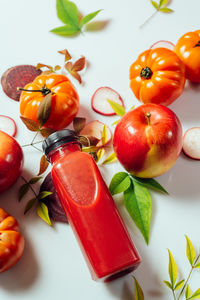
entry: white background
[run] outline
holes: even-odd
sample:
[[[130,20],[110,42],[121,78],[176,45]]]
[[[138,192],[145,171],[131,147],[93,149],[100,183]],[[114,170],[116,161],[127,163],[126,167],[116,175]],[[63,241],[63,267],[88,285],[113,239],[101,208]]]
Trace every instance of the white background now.
[[[0,0],[0,76],[7,68],[20,64],[35,64],[39,62],[54,65],[63,63],[63,57],[56,51],[67,48],[75,59],[85,55],[89,63],[89,67],[83,76],[84,86],[79,86],[78,82],[73,81],[79,93],[81,106],[79,116],[87,116],[87,120],[99,119],[111,126],[116,117],[102,117],[90,109],[90,100],[93,93],[100,86],[109,86],[117,90],[125,101],[126,108],[130,108],[134,104],[139,105],[130,89],[128,76],[130,64],[136,59],[140,52],[148,48],[155,42],[162,39],[169,40],[175,43],[180,36],[189,31],[199,29],[199,18],[200,4],[199,0],[187,1],[175,0],[170,3],[175,12],[169,15],[158,13],[142,30],[138,27],[155,11],[148,0],[89,0],[75,1],[81,13],[85,14],[100,9],[104,9],[95,20],[105,21],[105,28],[98,32],[88,32],[75,38],[60,37],[52,34],[48,30],[61,25],[56,15],[55,0]],[[133,279],[130,275],[108,284],[93,282],[91,278],[76,241],[69,226],[62,224],[55,224],[52,229],[36,216],[35,211],[23,217],[24,207],[28,199],[32,197],[31,193],[19,204],[17,200],[17,190],[22,183],[20,179],[12,189],[0,196],[0,206],[7,210],[20,220],[21,228],[26,240],[26,245],[24,255],[18,264],[10,270],[0,275],[0,299],[7,300],[29,300],[58,299],[79,300],[83,299],[92,300],[109,300],[114,299],[129,300],[134,299],[133,292]],[[152,300],[160,299],[164,300],[172,299],[170,292],[164,285],[162,281],[168,279],[168,260],[167,247],[173,252],[183,278],[190,268],[185,255],[185,240],[184,233],[188,235],[198,248],[200,241],[199,231],[200,225],[200,162],[188,159],[182,154],[174,167],[166,174],[157,179],[168,191],[171,196],[164,196],[155,192],[151,192],[153,203],[150,240],[149,246],[146,245],[140,233],[124,209],[120,197],[116,199],[117,204],[138,249],[142,257],[142,263],[134,274],[145,292],[145,299]],[[184,93],[170,108],[174,110],[182,122],[184,131],[191,127],[200,125],[200,85],[194,85],[187,83]],[[19,119],[19,103],[11,100],[0,89],[0,114],[8,115],[14,118],[18,127],[18,132],[16,137],[21,145],[31,141],[33,134],[26,129]],[[28,179],[34,176],[38,171],[40,154],[33,149],[27,147],[24,152],[25,160],[23,175]],[[108,185],[113,173],[121,169],[117,163],[111,166],[101,167],[102,173]],[[193,291],[200,287],[200,275],[197,271],[192,278],[191,287]]]

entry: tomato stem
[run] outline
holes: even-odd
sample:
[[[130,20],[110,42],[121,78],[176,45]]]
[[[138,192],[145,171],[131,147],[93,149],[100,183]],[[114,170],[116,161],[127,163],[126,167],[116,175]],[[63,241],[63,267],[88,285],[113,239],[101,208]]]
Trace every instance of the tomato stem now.
[[[150,79],[153,73],[151,69],[148,67],[144,67],[146,68],[142,68],[140,75],[140,77],[142,77],[146,79]]]
[[[150,121],[151,113],[149,112],[148,111],[146,115],[147,119],[147,124],[150,125]]]
[[[200,41],[198,41],[198,43],[193,47],[200,47]]]
[[[51,93],[51,90],[49,89],[45,86],[42,87],[38,90],[31,90],[18,87],[17,90],[21,91],[32,92],[40,92],[45,96],[50,93]]]

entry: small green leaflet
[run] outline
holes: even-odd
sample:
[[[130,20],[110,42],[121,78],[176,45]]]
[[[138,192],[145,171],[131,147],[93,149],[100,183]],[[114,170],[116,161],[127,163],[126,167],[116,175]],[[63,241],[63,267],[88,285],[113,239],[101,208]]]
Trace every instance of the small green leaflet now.
[[[185,281],[184,279],[182,280],[180,280],[175,286],[175,290],[179,290],[183,285]]]
[[[32,177],[34,178],[30,179],[29,184],[34,184],[38,182],[42,177],[43,176],[38,176],[36,177]]]
[[[19,190],[18,195],[18,201],[20,202],[24,196],[25,196],[29,189],[29,185],[30,184],[26,183],[22,185]]]
[[[170,282],[165,280],[163,281],[167,286],[168,287],[172,290],[172,286]]]
[[[156,1],[151,0],[151,3],[156,10],[164,13],[169,13],[173,12],[173,10],[167,7],[166,7],[169,2],[169,0],[160,0],[158,4]]]
[[[200,262],[196,264],[195,267],[196,268],[200,268]]]
[[[148,191],[145,187],[140,184],[136,182],[132,182],[129,188],[129,189],[124,192],[124,200],[125,206],[128,212],[135,223],[141,232],[147,244],[148,244],[149,240],[150,227],[151,213],[152,205],[151,201],[151,197]]]
[[[118,116],[122,116],[125,115],[125,110],[123,106],[109,99],[107,99],[108,102],[114,111]]]
[[[188,299],[191,295],[191,290],[189,286],[190,285],[187,285],[185,291],[185,298]]]
[[[38,203],[37,212],[38,216],[42,219],[49,225],[51,226],[52,225],[50,220],[47,206],[42,202],[40,202]]]
[[[47,191],[42,191],[40,194],[39,192],[38,199],[40,199],[40,200],[45,198],[54,193]]]
[[[132,175],[134,181],[136,181],[140,183],[144,186],[151,189],[162,192],[166,194],[168,194],[168,193],[155,179],[151,178],[148,178],[150,179],[136,177]]]
[[[102,10],[97,10],[99,11],[96,11],[87,15],[82,18],[80,22],[80,26],[81,28],[86,24],[91,21],[95,16],[96,18],[96,15]]]
[[[76,4],[71,1],[67,0],[57,0],[56,6],[57,14],[58,17],[65,25],[50,30],[51,32],[62,36],[72,36],[76,34],[81,32],[82,28],[87,24],[94,18],[96,17],[101,10],[98,10],[94,12],[90,13],[83,17],[82,17],[80,21],[79,20],[79,11],[76,5]]]
[[[187,235],[185,236],[186,238],[187,243],[186,248],[186,254],[191,266],[193,266],[194,260],[195,262],[196,253],[195,249],[192,243],[188,237]]]
[[[144,300],[144,294],[138,282],[135,277],[133,277],[134,279],[134,286],[135,292],[134,294],[135,300]]]
[[[191,300],[196,299],[200,299],[200,288],[193,294],[192,295],[192,296],[186,299]]]
[[[130,186],[131,182],[130,178],[128,174],[129,173],[123,172],[118,172],[118,173],[114,175],[109,186],[110,193],[113,195],[126,191]]]
[[[169,275],[171,282],[172,288],[174,288],[178,275],[178,268],[176,263],[171,252],[169,251],[171,250],[168,250],[169,256],[169,267],[168,269]]]
[[[34,204],[37,199],[35,196],[34,198],[28,201],[27,203],[24,211],[24,215],[32,208]]]

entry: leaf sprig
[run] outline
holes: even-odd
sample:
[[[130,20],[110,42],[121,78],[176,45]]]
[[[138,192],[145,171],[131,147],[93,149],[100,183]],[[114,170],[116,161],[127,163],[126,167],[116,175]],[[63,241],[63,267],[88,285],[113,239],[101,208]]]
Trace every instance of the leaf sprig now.
[[[56,8],[57,12],[57,17],[66,25],[58,27],[57,27],[49,31],[55,34],[68,37],[76,35],[80,33],[81,33],[85,26],[87,24],[98,15],[101,10],[98,10],[94,12],[88,14],[83,17],[79,18],[79,12],[77,7],[76,4],[71,1],[67,0],[57,0]]]
[[[163,281],[166,285],[172,292],[174,300],[179,300],[183,294],[184,292],[185,298],[186,300],[199,299],[200,299],[200,288],[198,289],[192,294],[190,287],[188,284],[189,280],[194,269],[200,269],[200,253],[197,254],[195,249],[191,241],[188,237],[189,236],[185,236],[186,238],[186,255],[191,267],[191,269],[188,276],[186,280],[185,279],[179,280],[177,283],[178,276],[179,274],[178,267],[170,250],[168,250],[169,256],[169,265],[168,269],[170,281]],[[177,295],[177,290],[180,290],[179,294]]]
[[[151,3],[156,10],[141,26],[140,24],[140,28],[144,27],[158,12],[165,13],[172,13],[173,11],[173,9],[172,9],[168,7],[167,7],[169,3],[169,0],[158,0],[158,2],[157,2],[154,0],[150,0]]]
[[[113,177],[109,185],[109,189],[112,195],[123,193],[124,195],[124,203],[127,210],[132,219],[141,232],[147,244],[148,244],[149,240],[150,228],[151,212],[152,208],[152,200],[148,188],[168,194],[166,190],[154,179],[144,179],[136,177],[126,172],[117,172]]]

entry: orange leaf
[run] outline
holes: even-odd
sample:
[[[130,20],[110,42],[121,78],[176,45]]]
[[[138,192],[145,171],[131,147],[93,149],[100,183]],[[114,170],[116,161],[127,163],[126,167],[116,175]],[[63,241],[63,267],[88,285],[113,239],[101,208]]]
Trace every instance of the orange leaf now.
[[[72,62],[67,62],[64,67],[65,67],[66,70],[70,72],[71,71],[73,66]]]
[[[48,167],[49,164],[44,154],[41,158],[40,163],[40,169],[38,174],[36,175],[38,176],[44,173]]]
[[[70,73],[81,85],[82,81],[81,76],[75,71],[70,71]]]
[[[75,72],[83,70],[85,66],[85,57],[84,56],[79,59],[73,64],[72,71],[76,71]]]
[[[71,59],[72,58],[70,54],[67,49],[62,50],[58,51],[58,53],[65,55],[65,61],[67,61]]]
[[[40,63],[38,63],[36,67],[38,69],[45,67],[50,70],[53,70],[53,67],[52,66]]]
[[[38,123],[33,120],[20,116],[21,119],[26,126],[30,131],[39,131],[39,127]]]
[[[51,128],[44,128],[40,130],[41,135],[46,138],[47,137],[51,134],[55,132],[55,130]]]
[[[85,127],[86,123],[86,118],[81,117],[77,117],[73,119],[73,126],[74,130],[78,133],[79,132]]]

